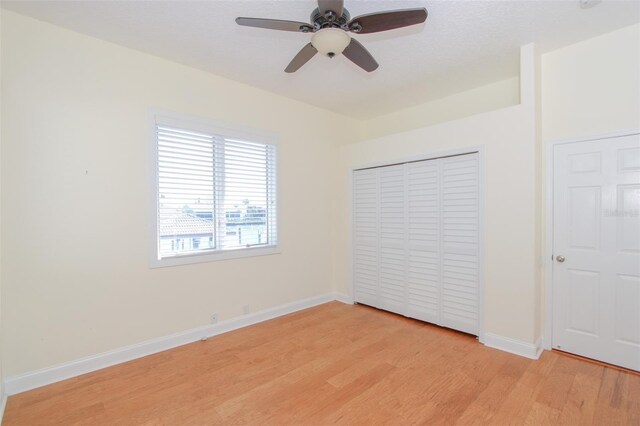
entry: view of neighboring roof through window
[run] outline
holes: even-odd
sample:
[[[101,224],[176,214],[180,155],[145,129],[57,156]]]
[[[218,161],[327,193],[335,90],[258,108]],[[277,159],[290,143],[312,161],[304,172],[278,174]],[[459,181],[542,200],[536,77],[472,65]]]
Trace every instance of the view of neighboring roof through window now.
[[[272,247],[277,245],[276,205],[276,146],[271,144],[228,137],[224,135],[191,130],[186,127],[165,125],[156,123],[157,159],[157,260],[178,257],[249,249],[259,247]]]

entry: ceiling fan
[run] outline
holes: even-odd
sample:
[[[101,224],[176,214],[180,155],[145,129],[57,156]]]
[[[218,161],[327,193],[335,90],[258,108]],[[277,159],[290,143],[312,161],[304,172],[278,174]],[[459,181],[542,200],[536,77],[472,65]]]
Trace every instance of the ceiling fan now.
[[[371,72],[378,68],[378,64],[369,52],[357,41],[347,33],[367,34],[395,29],[423,23],[427,17],[427,10],[423,8],[396,10],[372,13],[359,16],[351,19],[348,10],[343,6],[344,0],[318,0],[318,8],[314,9],[311,15],[311,23],[272,19],[240,17],[236,18],[236,23],[243,26],[306,33],[313,33],[311,40],[293,59],[284,70],[288,73],[292,73],[298,70],[318,52],[330,58],[334,57],[342,53],[351,61],[366,71]]]

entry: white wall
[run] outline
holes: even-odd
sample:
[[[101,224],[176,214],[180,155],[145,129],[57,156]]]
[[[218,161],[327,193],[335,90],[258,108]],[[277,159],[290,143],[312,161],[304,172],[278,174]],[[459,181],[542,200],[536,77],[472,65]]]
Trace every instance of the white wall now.
[[[640,128],[640,24],[636,24],[542,55],[542,134],[545,141],[586,136],[623,129]]]
[[[539,89],[541,93],[541,131],[543,142],[543,158],[548,159],[547,142],[570,138],[579,138],[625,130],[640,130],[640,24],[636,24],[544,54],[541,58],[541,83]],[[543,222],[541,238],[541,252],[547,242],[545,237],[548,224],[544,223],[547,206],[546,176],[548,169],[546,162],[542,162],[541,170],[542,204],[541,210]],[[540,327],[550,334],[552,324],[546,323],[542,308],[539,312]]]
[[[536,190],[535,155],[536,150],[534,80],[535,58],[533,45],[523,47],[521,55],[521,104],[465,118],[346,146],[340,148],[340,181],[336,190],[340,195],[341,202],[336,211],[338,242],[336,246],[336,291],[350,292],[349,245],[350,226],[347,212],[351,203],[349,196],[349,175],[354,167],[373,162],[389,162],[413,156],[435,154],[457,148],[484,146],[486,187],[485,198],[485,328],[487,332],[532,344],[537,340],[535,317],[537,285],[535,279],[537,265],[535,249],[535,218],[538,211],[534,194]]]
[[[329,292],[332,284],[332,209],[334,184],[330,171],[335,169],[338,145],[360,138],[360,122],[200,71],[85,36],[3,10],[2,19],[2,230],[5,373],[8,377],[206,324],[214,311],[224,320],[241,314],[243,304],[249,304],[254,311]],[[280,134],[280,232],[283,254],[152,270],[147,265],[147,232],[149,188],[147,178],[149,133],[146,109],[156,107]],[[332,134],[313,133],[318,122],[332,123]]]
[[[450,121],[519,104],[520,92],[519,77],[507,79],[435,100],[419,105],[370,119],[365,121],[364,132],[364,138],[367,140]]]

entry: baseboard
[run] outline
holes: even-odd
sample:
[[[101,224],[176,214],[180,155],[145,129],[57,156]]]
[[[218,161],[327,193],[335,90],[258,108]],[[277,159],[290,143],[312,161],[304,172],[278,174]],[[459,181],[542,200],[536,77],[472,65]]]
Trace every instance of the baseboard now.
[[[160,352],[203,339],[245,327],[335,300],[345,303],[351,303],[349,296],[339,293],[329,293],[324,295],[309,298],[213,324],[146,341],[136,344],[35,371],[8,378],[4,382],[4,391],[6,395],[12,395],[81,375],[142,357]]]
[[[347,304],[354,304],[354,301],[352,296],[343,293],[335,292],[331,294],[333,294],[334,300]]]
[[[538,339],[536,342],[536,355],[534,359],[538,359],[541,355],[544,350],[545,350],[544,343],[544,337],[542,336],[538,338]]]
[[[0,407],[0,424],[1,426],[2,422],[6,406],[7,402],[7,398],[8,398],[7,394],[6,394],[3,389],[1,396]]]
[[[540,356],[543,349],[542,344],[542,338],[538,339],[535,344],[521,341],[490,333],[485,333],[483,343],[487,346],[531,359],[538,359]]]

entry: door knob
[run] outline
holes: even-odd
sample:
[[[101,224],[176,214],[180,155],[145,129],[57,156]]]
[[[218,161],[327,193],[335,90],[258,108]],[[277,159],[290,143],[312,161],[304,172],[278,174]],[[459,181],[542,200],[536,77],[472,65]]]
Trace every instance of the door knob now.
[[[561,263],[565,261],[565,257],[561,255],[558,255],[556,258],[557,261]]]

